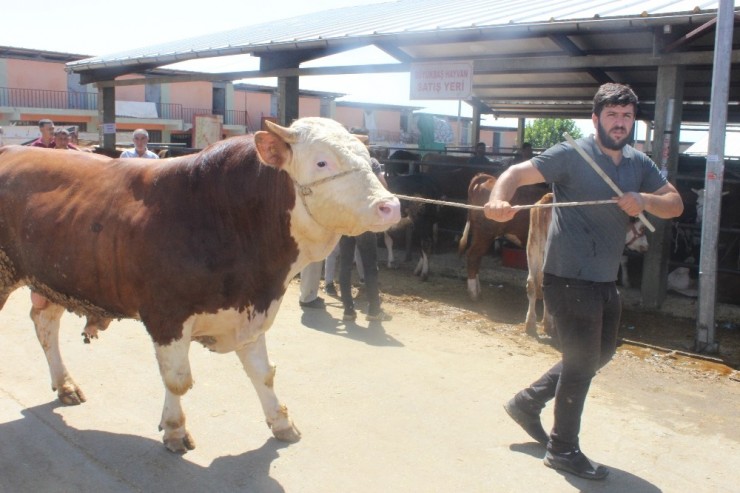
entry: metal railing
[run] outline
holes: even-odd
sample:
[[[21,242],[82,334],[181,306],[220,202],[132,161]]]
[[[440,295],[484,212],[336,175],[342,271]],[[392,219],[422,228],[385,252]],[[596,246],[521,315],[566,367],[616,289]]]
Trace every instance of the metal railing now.
[[[98,93],[45,90],[0,87],[0,107],[35,108],[45,108],[59,110],[81,110],[98,111]],[[243,110],[227,110],[221,113],[215,112],[209,108],[184,108],[181,104],[167,103],[155,103],[157,111],[157,119],[180,120],[192,124],[194,115],[222,114],[225,125],[241,125],[246,126],[248,122],[247,112]]]
[[[39,108],[62,109],[87,110],[97,110],[97,93],[44,90],[0,87],[0,106]]]

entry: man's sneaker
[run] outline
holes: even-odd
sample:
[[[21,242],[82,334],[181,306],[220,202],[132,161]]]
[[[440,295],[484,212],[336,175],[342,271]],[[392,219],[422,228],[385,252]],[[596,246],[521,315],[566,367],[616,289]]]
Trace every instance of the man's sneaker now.
[[[547,445],[549,441],[549,435],[547,434],[542,426],[539,414],[533,415],[525,412],[517,405],[514,398],[513,398],[503,406],[508,415],[533,439],[543,445]]]
[[[325,303],[324,298],[318,297],[311,301],[307,302],[299,301],[300,307],[305,308],[321,309],[325,309]]]
[[[343,319],[345,321],[352,321],[356,320],[357,316],[356,312],[353,308],[349,308],[344,310]]]
[[[609,469],[589,459],[577,448],[567,452],[559,453],[547,451],[543,461],[546,466],[558,470],[564,471],[586,479],[599,480],[606,478],[609,473]]]
[[[392,320],[392,315],[391,315],[387,313],[382,310],[378,312],[373,314],[368,313],[366,316],[366,320],[371,321],[388,321]]]
[[[338,293],[335,286],[333,282],[331,283],[327,283],[325,286],[324,290],[326,294],[330,296],[337,297]]]

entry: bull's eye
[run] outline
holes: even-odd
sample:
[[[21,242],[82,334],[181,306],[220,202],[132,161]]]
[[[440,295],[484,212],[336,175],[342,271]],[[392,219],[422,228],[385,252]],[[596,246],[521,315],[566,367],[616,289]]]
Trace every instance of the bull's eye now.
[[[326,166],[327,165],[326,161],[319,161],[317,164],[318,167],[322,168]]]

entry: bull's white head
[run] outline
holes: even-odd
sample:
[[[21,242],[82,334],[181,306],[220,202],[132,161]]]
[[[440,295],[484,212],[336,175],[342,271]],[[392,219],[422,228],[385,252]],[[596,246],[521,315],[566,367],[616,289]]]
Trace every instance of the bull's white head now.
[[[631,222],[626,235],[626,248],[641,253],[645,253],[648,249],[648,240],[646,235],[647,229],[642,221],[638,220],[637,221]]]
[[[285,170],[296,184],[297,208],[301,208],[317,225],[333,233],[354,236],[366,231],[382,232],[400,220],[400,205],[398,199],[384,188],[370,168],[370,156],[366,146],[336,121],[324,118],[303,118],[296,121],[288,128],[267,121],[267,131],[260,131],[255,134],[256,149],[263,163]]]

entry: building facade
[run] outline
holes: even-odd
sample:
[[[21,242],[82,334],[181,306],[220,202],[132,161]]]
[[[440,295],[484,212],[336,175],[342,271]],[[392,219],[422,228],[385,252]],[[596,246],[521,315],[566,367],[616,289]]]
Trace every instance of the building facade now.
[[[277,91],[275,87],[226,82],[192,81],[188,82],[124,85],[116,87],[116,143],[123,146],[130,145],[131,133],[136,128],[147,128],[152,144],[174,144],[187,147],[198,147],[194,137],[200,116],[216,116],[220,124],[222,137],[251,133],[261,128],[265,119],[277,119]],[[38,137],[37,121],[48,117],[58,125],[73,127],[82,143],[97,144],[101,134],[98,87],[93,84],[80,84],[78,75],[66,72],[66,63],[88,57],[83,55],[0,46],[0,127],[4,127],[4,143],[23,143]],[[350,129],[361,130],[369,134],[371,144],[393,148],[417,148],[419,140],[417,107],[337,101],[344,94],[316,91],[301,91],[299,102],[299,116],[321,116],[335,119]],[[466,151],[474,146],[470,133],[471,119],[433,115],[441,131],[438,138],[443,147]],[[506,153],[516,146],[516,128],[481,127],[480,141],[485,142],[489,151]],[[140,75],[127,75],[118,80],[137,79]],[[162,73],[174,73],[169,70],[157,69]]]

